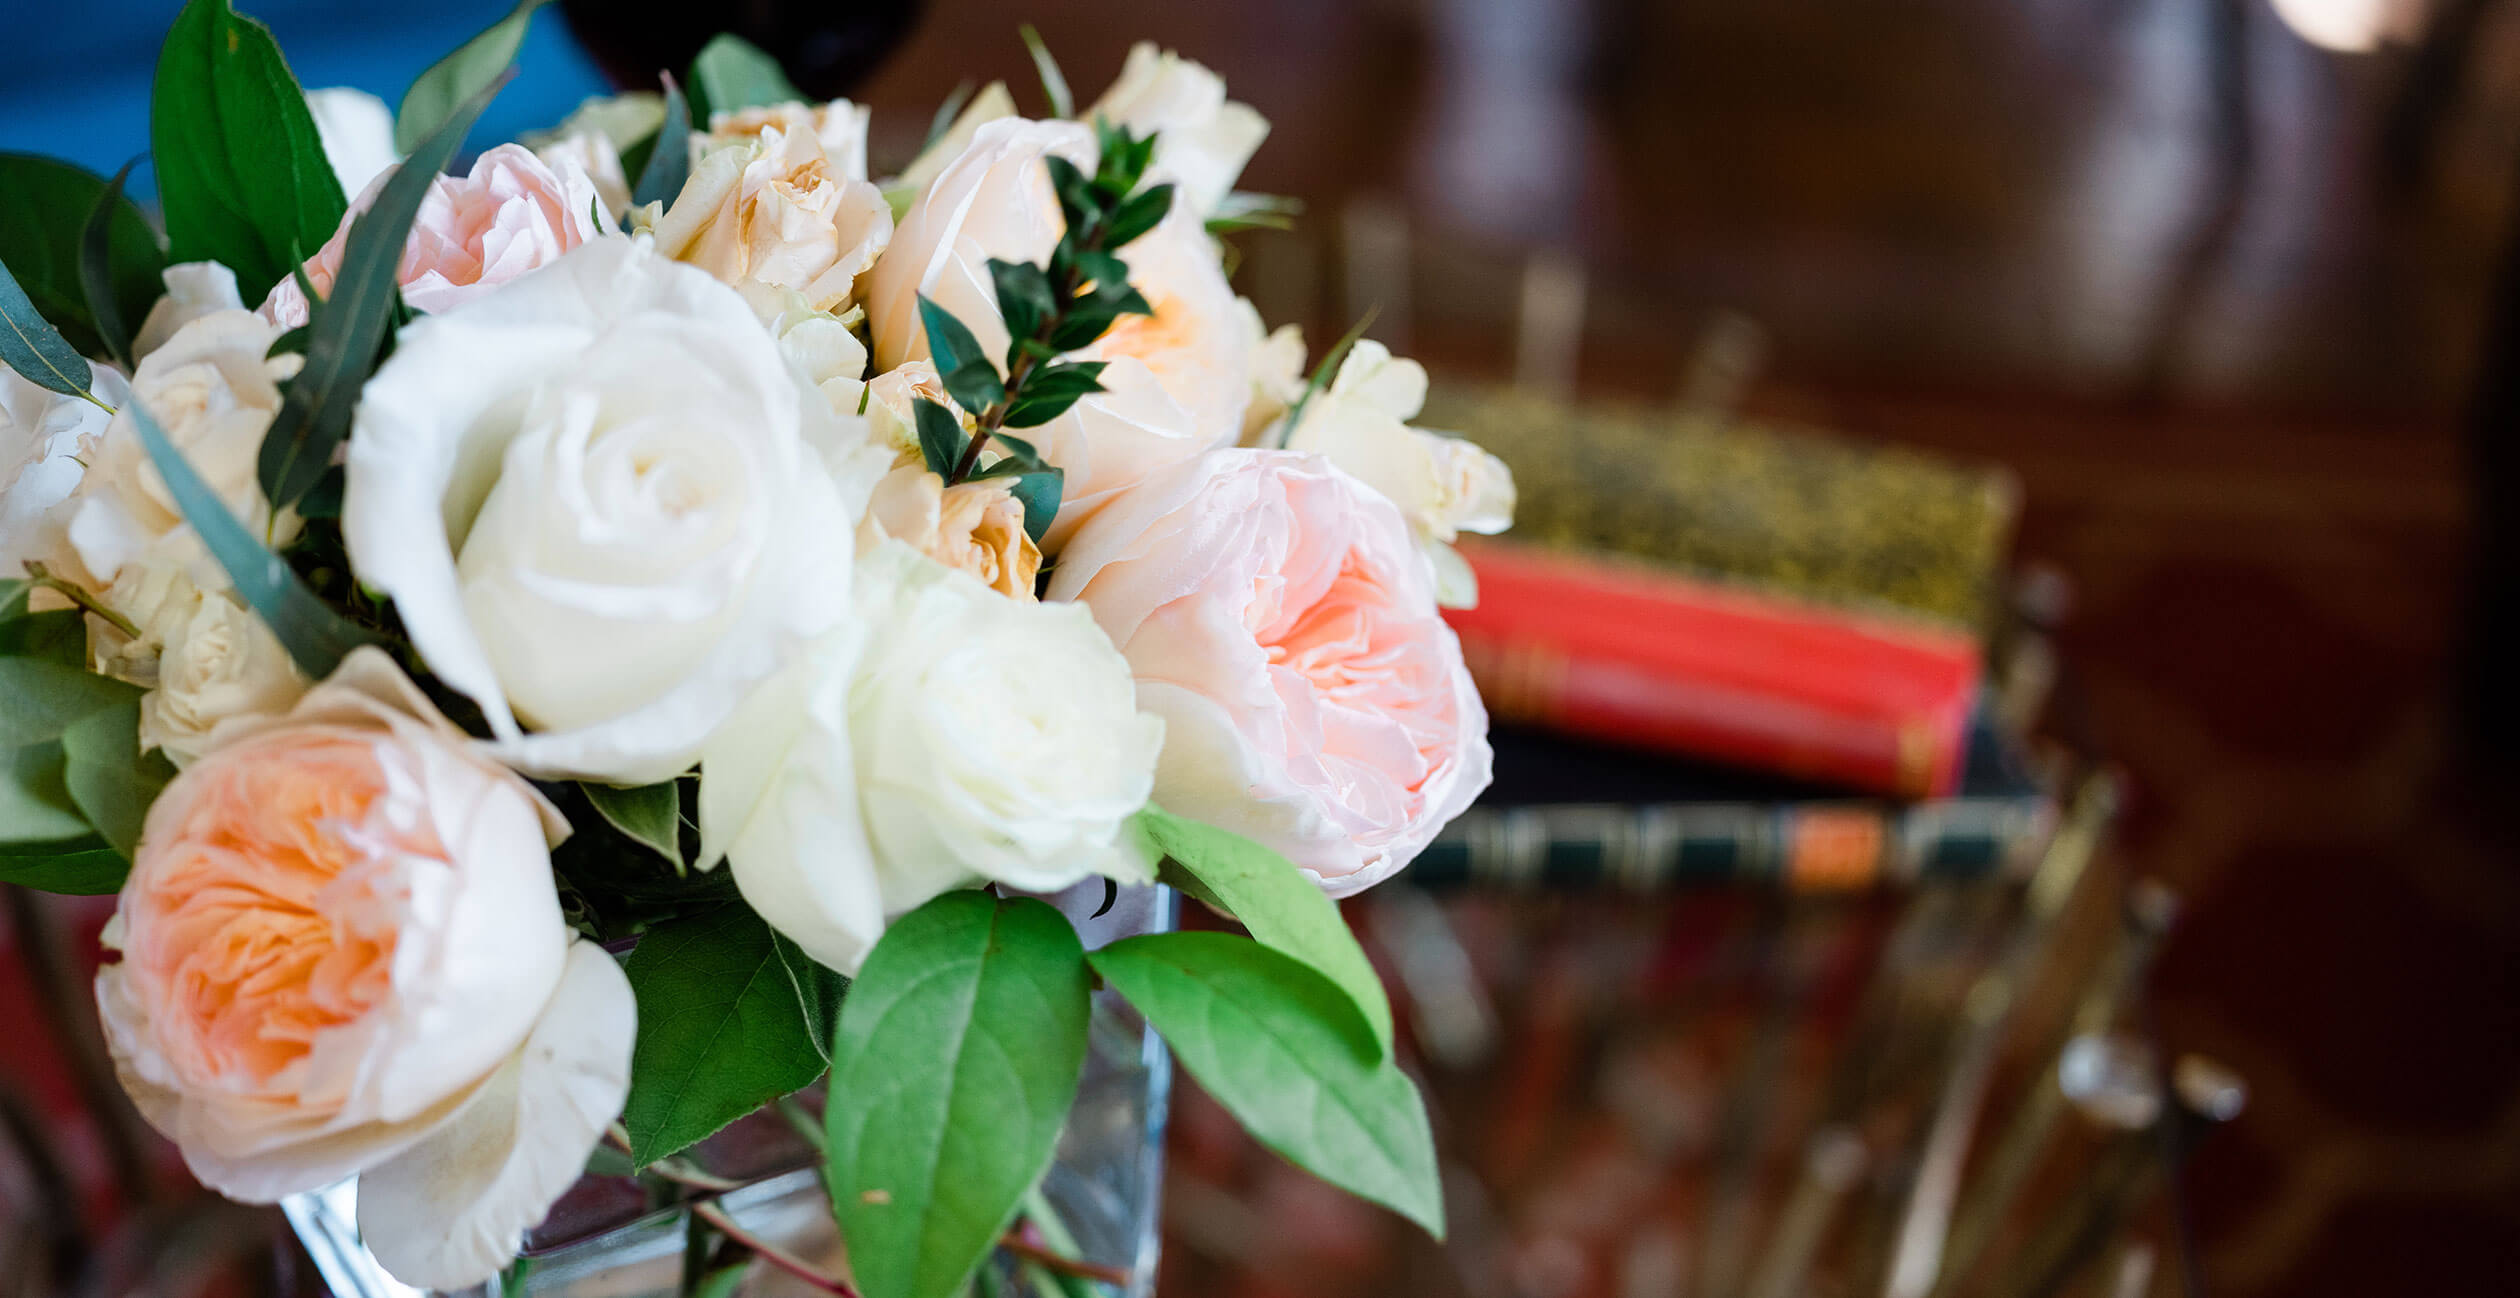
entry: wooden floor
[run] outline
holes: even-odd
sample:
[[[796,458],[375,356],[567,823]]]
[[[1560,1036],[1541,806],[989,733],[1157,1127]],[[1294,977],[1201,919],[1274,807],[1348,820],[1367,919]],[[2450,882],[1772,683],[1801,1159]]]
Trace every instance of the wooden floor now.
[[[2512,173],[2519,42],[2496,6],[2418,182],[2391,184],[2378,143],[2410,60],[2322,54],[2287,33],[2265,5],[2189,0],[1705,0],[1659,4],[1542,0],[1226,3],[937,0],[917,37],[872,83],[878,154],[913,148],[934,103],[967,73],[1032,86],[1014,25],[1037,22],[1085,98],[1106,82],[1132,37],[1159,39],[1219,68],[1277,127],[1248,181],[1312,203],[1307,234],[1248,243],[1244,275],[1264,307],[1330,337],[1346,325],[1338,240],[1360,212],[1413,232],[1407,303],[1380,328],[1455,376],[1503,372],[1525,254],[1561,248],[1589,269],[1580,393],[1674,393],[1680,357],[1716,312],[1738,312],[1763,328],[1771,356],[1750,408],[2009,462],[2028,489],[2023,555],[2071,578],[2072,726],[2127,765],[2137,784],[2123,855],[2184,893],[2190,913],[2155,978],[2159,1023],[2174,1044],[2227,1057],[2256,1083],[2253,1110],[2194,1172],[2207,1280],[2218,1295],[2489,1293],[2520,1269],[2520,900],[2508,797],[2458,756],[2454,691],[2470,503],[2458,414],[2471,383]],[[1260,1262],[1234,1292],[1306,1293],[1320,1272]],[[2216,12],[2239,15],[2236,42],[2212,41]]]

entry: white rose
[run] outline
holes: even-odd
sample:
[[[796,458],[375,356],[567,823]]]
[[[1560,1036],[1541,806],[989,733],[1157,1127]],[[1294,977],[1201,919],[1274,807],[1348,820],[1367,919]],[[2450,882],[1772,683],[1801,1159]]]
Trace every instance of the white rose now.
[[[1019,116],[1013,97],[1003,81],[992,81],[974,96],[957,115],[946,131],[927,144],[908,166],[885,187],[888,195],[900,194],[903,203],[923,192],[945,166],[967,149],[979,127],[989,122]]]
[[[1033,892],[1055,891],[1097,874],[1132,883],[1152,879],[1124,826],[1150,795],[1163,725],[1137,709],[1129,668],[1083,607],[1006,599],[967,573],[946,569],[896,542],[885,542],[859,561],[857,622],[763,685],[705,756],[700,802],[704,860],[727,859],[748,903],[815,958],[841,971],[855,971],[890,920],[949,889],[990,880]]]
[[[394,111],[375,95],[351,87],[310,90],[304,94],[318,133],[320,144],[345,196],[360,194],[377,175],[403,160],[394,143]]]
[[[95,402],[51,392],[0,366],[0,579],[18,577],[28,560],[69,567],[75,562],[67,541],[67,526],[75,506],[71,503],[86,471],[81,458],[89,442],[101,436],[110,416]],[[99,365],[95,369],[90,392],[107,406],[120,407],[130,395],[120,373]]]
[[[798,291],[815,310],[838,311],[854,303],[856,278],[874,265],[894,234],[893,214],[877,188],[865,179],[862,138],[853,160],[829,154],[810,114],[789,118],[767,118],[751,136],[703,150],[707,139],[694,140],[695,160],[685,186],[663,211],[643,218],[664,254],[700,267],[729,284],[752,282]]]
[[[184,326],[205,315],[222,310],[245,309],[233,270],[216,261],[171,264],[160,273],[165,292],[152,306],[133,342],[134,357],[142,362]]]
[[[535,156],[556,172],[565,173],[573,168],[586,174],[603,206],[606,223],[617,226],[629,208],[632,198],[632,181],[626,174],[618,149],[604,135],[591,131],[579,131],[534,147]]]
[[[1142,41],[1132,46],[1118,79],[1080,118],[1090,122],[1098,116],[1137,135],[1158,134],[1154,165],[1164,178],[1175,180],[1192,211],[1203,220],[1215,211],[1269,131],[1268,121],[1248,105],[1226,101],[1223,80],[1204,66]]]
[[[291,512],[271,521],[256,472],[263,437],[282,402],[280,384],[304,363],[298,355],[266,356],[281,330],[250,311],[216,310],[185,325],[139,364],[130,386],[130,400],[143,406],[203,481],[248,528],[280,545],[294,538],[299,522]],[[68,536],[88,577],[97,585],[110,583],[125,564],[145,558],[190,562],[203,586],[223,587],[227,581],[203,550],[151,461],[128,407],[106,427],[83,480]]]
[[[845,617],[853,517],[827,464],[864,446],[864,422],[841,419],[792,372],[742,296],[699,270],[666,260],[636,240],[593,242],[465,307],[409,326],[364,393],[349,446],[343,527],[353,568],[363,583],[393,600],[413,643],[438,677],[482,706],[502,758],[533,774],[635,784],[685,771],[740,699],[794,649]]]
[[[1439,601],[1451,607],[1475,604],[1476,591],[1467,567],[1449,547],[1462,531],[1493,535],[1510,527],[1516,496],[1511,472],[1501,460],[1468,441],[1409,427],[1406,422],[1423,408],[1428,375],[1416,361],[1394,358],[1382,344],[1362,338],[1350,350],[1333,382],[1307,403],[1286,447],[1317,453],[1395,502],[1437,575]]]
[[[624,974],[599,947],[573,939],[555,895],[548,849],[569,827],[523,780],[474,751],[379,650],[360,649],[285,717],[233,723],[151,805],[137,855],[104,941],[122,955],[96,976],[97,1004],[120,1077],[143,1116],[176,1143],[199,1180],[236,1199],[266,1203],[357,1175],[360,1234],[389,1272],[411,1285],[452,1290],[492,1277],[578,1174],[627,1092],[636,1007]]]
[[[555,170],[566,170],[565,163],[586,172],[606,208],[609,221],[617,226],[629,208],[634,180],[623,170],[622,151],[655,134],[663,124],[664,104],[661,94],[639,91],[620,95],[589,97],[551,131],[525,133],[519,141]]]

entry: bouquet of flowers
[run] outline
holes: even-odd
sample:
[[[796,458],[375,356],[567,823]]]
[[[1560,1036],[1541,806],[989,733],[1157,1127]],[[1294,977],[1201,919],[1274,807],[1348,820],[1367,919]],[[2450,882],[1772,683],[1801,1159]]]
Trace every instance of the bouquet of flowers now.
[[[1216,236],[1284,213],[1232,184],[1268,128],[1201,66],[1141,45],[1109,92],[1080,112],[1036,39],[1050,115],[1027,120],[1002,84],[940,112],[925,149],[889,181],[870,178],[865,108],[804,100],[764,52],[722,37],[662,93],[592,101],[554,129],[449,170],[541,3],[530,0],[424,73],[399,104],[299,88],[267,31],[220,0],[189,0],[164,43],[151,108],[162,230],[110,180],[47,159],[0,155],[0,356],[9,367],[0,455],[0,881],[119,898],[95,995],[125,1087],[207,1186],[260,1203],[355,1178],[362,1237],[394,1276],[442,1289],[492,1278],[604,1143],[645,1167],[827,1075],[822,1169],[858,1288],[874,1298],[959,1294],[1043,1173],[1077,1087],[1093,987],[1120,993],[1255,1136],[1306,1169],[1440,1231],[1443,1213],[1424,1107],[1395,1061],[1391,1007],[1332,903],[1397,871],[1488,782],[1487,720],[1438,605],[1470,596],[1451,537],[1506,525],[1511,478],[1476,447],[1413,428],[1424,371],[1353,338],[1304,377],[1301,337],[1264,328],[1230,286]],[[1048,894],[1162,882],[1234,918],[1250,933],[1149,933],[1088,950]]]

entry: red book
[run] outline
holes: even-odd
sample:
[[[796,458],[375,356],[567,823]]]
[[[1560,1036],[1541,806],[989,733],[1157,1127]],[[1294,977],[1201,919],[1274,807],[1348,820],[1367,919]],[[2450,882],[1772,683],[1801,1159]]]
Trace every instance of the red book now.
[[[1479,606],[1446,611],[1492,712],[1610,741],[1684,753],[1823,783],[1906,797],[1947,796],[1958,787],[1969,714],[1979,685],[1982,654],[1976,637],[1962,630],[1857,613],[1724,586],[1606,557],[1579,557],[1500,542],[1466,542],[1459,547],[1478,578]]]

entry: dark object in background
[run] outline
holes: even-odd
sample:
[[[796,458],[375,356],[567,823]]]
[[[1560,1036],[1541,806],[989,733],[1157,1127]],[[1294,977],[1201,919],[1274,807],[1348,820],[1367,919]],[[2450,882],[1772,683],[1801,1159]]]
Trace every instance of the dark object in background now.
[[[778,57],[790,81],[816,101],[847,96],[908,36],[920,15],[920,0],[862,0],[856,3],[782,3],[760,0],[697,6],[645,0],[562,0],[561,7],[574,33],[617,86],[623,89],[661,89],[660,69],[681,74],[708,40],[723,32],[736,34]]]

